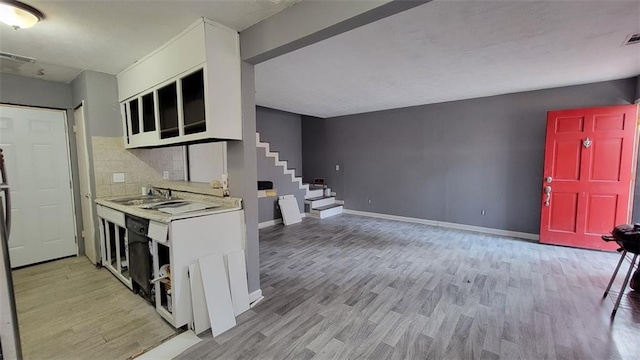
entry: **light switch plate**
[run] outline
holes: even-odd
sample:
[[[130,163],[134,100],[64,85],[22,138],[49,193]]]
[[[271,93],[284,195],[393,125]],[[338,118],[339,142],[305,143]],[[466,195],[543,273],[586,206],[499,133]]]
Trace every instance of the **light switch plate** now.
[[[340,167],[337,163],[335,166],[335,170],[338,171],[340,170]]]
[[[125,174],[123,173],[112,173],[112,179],[113,183],[121,183],[125,182]]]
[[[163,179],[168,180],[170,176],[169,175],[169,171],[163,171]]]

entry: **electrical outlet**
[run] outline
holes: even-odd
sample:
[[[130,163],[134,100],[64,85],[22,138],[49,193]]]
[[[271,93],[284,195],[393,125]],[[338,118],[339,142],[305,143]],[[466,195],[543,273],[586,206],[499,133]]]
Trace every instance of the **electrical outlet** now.
[[[368,203],[371,204],[372,202],[372,200],[370,199],[368,199]]]
[[[112,179],[113,183],[121,183],[125,182],[125,174],[123,173],[112,173]]]
[[[482,209],[481,211],[481,215],[485,215],[486,213],[485,209]]]
[[[335,166],[335,170],[338,171],[340,170],[340,165],[336,164]]]
[[[163,179],[168,180],[170,176],[169,173],[170,175],[169,171],[163,171]]]

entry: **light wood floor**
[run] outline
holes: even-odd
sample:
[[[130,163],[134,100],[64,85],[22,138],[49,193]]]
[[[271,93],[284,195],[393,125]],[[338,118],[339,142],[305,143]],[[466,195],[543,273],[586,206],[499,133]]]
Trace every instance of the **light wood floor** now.
[[[322,220],[305,218],[303,222],[289,227],[275,226],[260,231],[261,286],[266,299],[251,310],[241,315],[237,326],[214,339],[210,337],[181,354],[180,359],[328,359],[332,358],[417,359],[637,359],[640,352],[640,314],[628,304],[640,304],[640,298],[626,295],[625,304],[611,325],[609,317],[613,304],[610,299],[601,300],[603,291],[618,260],[618,254],[544,245],[520,240],[413,224],[346,215]]]
[[[16,270],[13,272],[19,323],[24,357],[28,359],[126,359],[162,342],[175,334],[175,330],[156,313],[155,309],[127,288],[105,269],[98,269],[84,257],[74,257]]]

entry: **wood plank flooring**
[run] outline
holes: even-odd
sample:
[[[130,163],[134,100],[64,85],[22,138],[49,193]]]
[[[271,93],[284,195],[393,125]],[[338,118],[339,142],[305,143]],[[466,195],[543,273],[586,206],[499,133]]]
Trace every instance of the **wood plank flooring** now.
[[[26,359],[126,359],[160,343],[173,335],[177,332],[157,314],[154,308],[127,288],[105,269],[99,269],[94,266],[84,257],[73,257],[16,270],[13,272],[19,323],[24,357]]]
[[[618,260],[618,254],[543,245],[516,239],[343,214],[323,221],[306,217],[302,223],[287,227],[275,226],[260,231],[261,285],[265,299],[254,308],[240,316],[236,327],[215,338],[209,337],[180,355],[178,359],[637,359],[640,352],[640,314],[631,307],[622,308],[612,324],[608,318],[614,304],[610,299],[601,300],[603,291]],[[625,302],[638,302],[638,297],[625,295]],[[619,289],[622,275],[613,288]]]

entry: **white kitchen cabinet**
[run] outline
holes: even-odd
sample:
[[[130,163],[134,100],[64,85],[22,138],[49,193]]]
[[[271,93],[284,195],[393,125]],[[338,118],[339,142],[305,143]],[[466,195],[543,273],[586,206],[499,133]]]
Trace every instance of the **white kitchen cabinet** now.
[[[225,255],[245,250],[244,213],[242,209],[172,220],[167,223],[150,220],[147,235],[151,240],[152,270],[154,279],[160,278],[160,271],[163,265],[170,265],[170,285],[162,281],[154,282],[154,301],[157,312],[176,328],[192,322],[192,307],[191,292],[188,271],[190,265],[197,264],[199,259],[216,253]],[[128,270],[129,256],[127,244],[128,235],[125,220],[125,213],[102,205],[97,205],[99,222],[102,256],[102,264],[129,288],[134,289]]]
[[[192,321],[192,309],[191,292],[188,273],[189,265],[197,263],[200,258],[216,253],[225,254],[244,249],[244,212],[240,210],[212,215],[196,217],[172,221],[169,225],[168,240],[164,243],[154,239],[152,244],[154,263],[153,268],[156,279],[162,266],[169,263],[171,270],[171,296],[169,301],[167,297],[166,285],[161,282],[155,282],[156,308],[159,314],[175,327],[180,327]]]
[[[129,273],[129,258],[127,234],[124,213],[98,205],[97,208],[101,246],[101,253],[102,265],[115,275],[118,279],[131,289],[133,289],[132,282]]]
[[[200,19],[182,33],[136,63],[117,75],[119,93],[125,138],[125,148],[160,146],[209,140],[242,140],[239,37],[238,32],[206,19]]]

